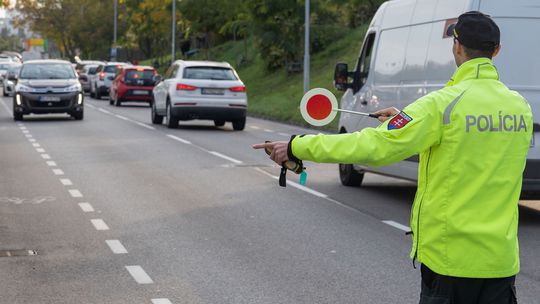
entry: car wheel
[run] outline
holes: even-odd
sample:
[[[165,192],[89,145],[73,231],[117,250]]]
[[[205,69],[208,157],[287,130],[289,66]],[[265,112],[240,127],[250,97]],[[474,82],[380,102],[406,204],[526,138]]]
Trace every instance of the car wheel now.
[[[83,120],[84,116],[84,112],[82,111],[80,112],[76,112],[71,115],[75,120]]]
[[[5,97],[9,96],[8,95],[5,89],[3,89],[3,96]]]
[[[225,121],[219,120],[214,120],[214,125],[217,127],[221,127],[225,125]]]
[[[151,120],[153,124],[158,124],[158,125],[163,123],[163,116],[158,114],[157,115],[157,111],[155,107],[155,103],[151,103]]]
[[[238,131],[244,130],[246,122],[246,118],[244,116],[243,118],[236,120],[235,120],[232,122],[234,131],[235,130]]]
[[[101,100],[101,95],[98,89],[96,87],[95,95],[95,99]]]
[[[170,103],[167,103],[166,108],[166,126],[171,129],[177,128],[178,126],[178,118],[177,118],[173,116],[171,108]]]
[[[22,121],[23,119],[23,114],[21,113],[13,113],[14,122],[15,121]]]
[[[93,90],[90,90],[90,96],[91,98],[95,98],[95,94]]]
[[[339,174],[342,185],[347,186],[356,187],[360,186],[363,180],[364,174],[359,172],[354,169],[353,165],[349,164],[339,164]]]

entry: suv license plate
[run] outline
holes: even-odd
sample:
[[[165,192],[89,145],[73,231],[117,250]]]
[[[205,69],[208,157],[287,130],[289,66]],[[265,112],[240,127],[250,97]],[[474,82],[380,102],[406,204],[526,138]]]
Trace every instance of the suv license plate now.
[[[134,90],[133,93],[135,95],[148,95],[148,91],[142,90]]]
[[[224,91],[223,89],[211,88],[202,88],[201,93],[207,95],[224,95]]]
[[[45,102],[58,102],[60,101],[60,97],[54,96],[42,96],[41,98],[40,96],[40,101]]]

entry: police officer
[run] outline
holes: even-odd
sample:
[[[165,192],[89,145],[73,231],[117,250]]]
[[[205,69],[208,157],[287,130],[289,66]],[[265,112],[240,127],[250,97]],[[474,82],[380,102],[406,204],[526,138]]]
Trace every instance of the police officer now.
[[[272,149],[271,159],[280,164],[287,160],[305,160],[330,163],[360,163],[372,166],[383,166],[420,154],[418,188],[412,209],[411,226],[413,241],[410,257],[420,262],[422,279],[420,303],[506,303],[516,303],[514,277],[519,271],[519,259],[517,233],[518,223],[518,202],[521,190],[522,177],[532,133],[532,113],[527,101],[516,92],[509,90],[499,79],[499,75],[491,59],[500,51],[500,29],[490,17],[479,12],[469,12],[460,16],[457,23],[449,28],[449,34],[454,37],[453,53],[458,68],[446,86],[417,100],[401,111],[391,108],[378,111],[382,124],[376,128],[367,128],[359,132],[335,135],[311,135],[293,136],[290,141],[254,145],[255,149],[267,148]]]

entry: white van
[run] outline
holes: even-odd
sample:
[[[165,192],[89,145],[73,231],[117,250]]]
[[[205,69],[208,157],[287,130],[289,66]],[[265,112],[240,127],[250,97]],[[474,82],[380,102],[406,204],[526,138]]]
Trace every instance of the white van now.
[[[349,72],[346,64],[341,63],[336,66],[335,83],[337,89],[345,91],[341,101],[341,109],[365,112],[373,112],[380,109],[393,106],[401,109],[427,93],[442,88],[457,68],[452,53],[453,38],[446,35],[447,27],[456,22],[459,15],[468,11],[476,10],[492,16],[501,29],[501,52],[494,60],[503,81],[508,87],[521,93],[531,105],[534,117],[534,134],[524,174],[523,191],[540,191],[540,58],[540,42],[537,32],[540,27],[540,6],[536,0],[396,0],[386,2],[380,6],[367,31],[354,72]],[[351,186],[360,184],[366,171],[417,181],[418,157],[416,156],[399,163],[379,168],[374,168],[361,165],[339,165],[342,184]],[[351,132],[378,125],[378,121],[372,118],[342,113],[339,125],[340,133]]]

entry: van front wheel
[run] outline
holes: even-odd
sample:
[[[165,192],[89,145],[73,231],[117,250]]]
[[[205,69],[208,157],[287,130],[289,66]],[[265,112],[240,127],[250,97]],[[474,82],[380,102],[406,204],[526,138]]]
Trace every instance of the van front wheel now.
[[[345,186],[358,187],[360,186],[363,180],[364,174],[363,172],[359,172],[354,169],[353,165],[349,164],[339,164],[339,174],[341,183]]]

